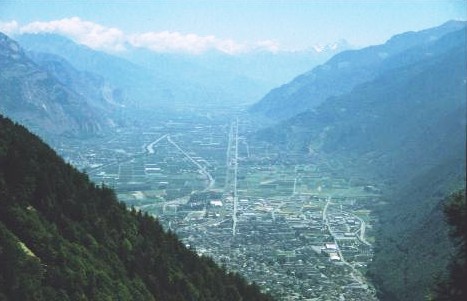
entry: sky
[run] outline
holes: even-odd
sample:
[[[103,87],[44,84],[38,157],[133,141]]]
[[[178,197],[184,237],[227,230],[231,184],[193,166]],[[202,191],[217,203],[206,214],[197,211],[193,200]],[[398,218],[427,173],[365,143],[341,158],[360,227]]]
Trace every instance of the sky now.
[[[45,32],[58,33],[93,48],[108,51],[123,51],[129,46],[146,48],[157,52],[182,52],[201,53],[214,49],[233,54],[261,49],[270,51],[311,49],[313,46],[330,44],[343,39],[356,47],[379,44],[383,43],[393,35],[408,31],[416,31],[440,25],[449,20],[467,20],[467,1],[463,0],[339,0],[317,1],[279,0],[260,1],[254,0],[201,0],[197,1],[193,0],[125,0],[74,0],[0,0],[0,31],[12,36],[16,34]]]

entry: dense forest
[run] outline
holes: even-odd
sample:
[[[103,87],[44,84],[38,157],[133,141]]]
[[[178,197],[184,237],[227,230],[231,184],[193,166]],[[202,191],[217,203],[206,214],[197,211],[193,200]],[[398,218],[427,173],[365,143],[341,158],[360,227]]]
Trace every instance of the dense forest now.
[[[438,282],[432,297],[431,300],[467,300],[467,287],[464,285],[467,278],[467,222],[466,191],[464,190],[452,195],[444,208],[444,212],[446,217],[447,222],[450,226],[450,235],[455,246],[455,250],[448,266],[448,271],[445,277],[438,280]]]
[[[255,284],[250,285],[240,276],[216,265],[210,258],[200,257],[192,250],[186,249],[173,233],[166,233],[155,218],[134,210],[128,210],[124,204],[118,202],[112,190],[90,182],[86,174],[79,172],[56,155],[54,151],[21,126],[13,124],[10,120],[0,116],[0,222],[0,300],[271,300],[269,296],[263,295]]]

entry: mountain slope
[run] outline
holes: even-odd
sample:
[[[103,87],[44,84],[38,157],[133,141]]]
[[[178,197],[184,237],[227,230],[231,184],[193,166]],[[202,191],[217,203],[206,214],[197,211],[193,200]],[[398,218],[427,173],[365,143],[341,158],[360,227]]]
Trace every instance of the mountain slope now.
[[[385,70],[373,80],[356,86],[350,93],[328,99],[313,110],[298,115],[258,134],[262,138],[305,153],[319,154],[342,160],[346,170],[365,172],[370,179],[384,183],[384,200],[389,204],[374,213],[380,221],[374,260],[371,269],[371,275],[380,292],[381,300],[424,300],[433,287],[434,275],[442,274],[448,263],[451,249],[441,211],[446,196],[459,189],[465,188],[466,152],[466,58],[465,29],[443,35],[429,47],[430,56],[423,52],[409,51],[412,63]]]
[[[289,83],[271,91],[258,102],[250,108],[250,112],[260,113],[273,118],[285,119],[310,109],[314,108],[330,97],[337,96],[350,92],[353,88],[362,83],[372,80],[385,71],[414,63],[423,57],[413,53],[431,55],[429,52],[440,37],[450,32],[465,28],[465,22],[450,21],[438,27],[417,32],[410,32],[395,36],[382,45],[368,47],[360,50],[345,51],[336,55],[324,64],[317,67],[309,72],[299,76]]]
[[[262,90],[266,87],[272,88],[288,81],[292,78],[327,60],[335,54],[349,48],[349,45],[344,41],[318,49],[319,50],[287,51],[272,52],[268,51],[257,51],[235,54],[228,54],[216,51],[211,51],[200,54],[181,54],[159,53],[142,49],[130,49],[122,55],[129,60],[143,66],[149,65],[166,78],[184,78],[193,80],[200,84],[217,86],[241,81],[257,86],[255,90],[266,92]],[[241,89],[245,87],[234,84],[232,88]]]
[[[123,91],[115,87],[103,78],[103,77],[93,73],[80,71],[74,68],[70,63],[60,56],[46,53],[28,52],[27,55],[44,70],[51,74],[64,85],[65,85],[74,91],[78,91],[80,95],[86,98],[87,102],[94,107],[98,107],[103,110],[109,112],[125,105],[125,97]]]
[[[128,46],[126,51],[112,55],[90,49],[58,35],[48,34],[24,34],[16,37],[26,50],[53,54],[63,57],[79,70],[86,71],[101,75],[114,86],[122,89],[130,100],[129,104],[148,106],[173,105],[173,104],[191,106],[195,103],[208,104],[251,104],[274,86],[289,80],[294,76],[326,60],[333,54],[348,47],[344,42],[328,47],[320,52],[314,51],[295,53],[282,52],[276,53],[258,51],[252,53],[233,55],[212,51],[201,54],[160,53],[141,48]]]
[[[78,71],[88,72],[102,76],[106,80],[113,86],[122,90],[126,97],[128,105],[137,105],[147,102],[157,102],[165,99],[170,101],[171,92],[168,85],[164,79],[144,68],[128,61],[105,53],[93,50],[85,46],[79,45],[68,39],[55,34],[24,34],[16,37],[21,46],[28,51],[51,54],[61,57],[72,64]]]
[[[232,79],[223,74],[217,76],[183,57],[162,54],[158,55],[148,51],[130,51],[124,54],[128,59],[97,51],[82,45],[77,44],[67,38],[53,34],[24,34],[17,37],[20,44],[27,50],[57,55],[72,63],[77,70],[98,74],[123,91],[127,99],[127,105],[132,108],[145,107],[164,109],[170,108],[177,104],[188,105],[195,103],[213,103],[224,100],[230,96],[226,90],[226,82]],[[199,82],[205,78],[214,80],[212,87]],[[252,83],[248,81],[242,86],[253,90]],[[217,77],[221,77],[224,81],[220,85]]]
[[[467,300],[467,289],[465,285],[465,279],[467,279],[467,215],[466,192],[465,190],[461,190],[451,196],[449,202],[445,205],[444,210],[447,222],[450,226],[449,233],[452,240],[455,246],[455,253],[450,259],[447,277],[438,281],[435,292],[432,294],[436,300]]]
[[[428,170],[420,172],[417,176],[409,180],[401,187],[392,187],[391,192],[385,197],[389,204],[375,213],[380,219],[378,238],[375,248],[375,256],[370,268],[369,275],[378,289],[380,299],[389,301],[398,300],[425,300],[435,288],[437,279],[446,276],[449,262],[454,253],[453,245],[448,238],[448,230],[443,213],[443,209],[450,194],[460,189],[465,189],[465,158],[451,158],[442,161]]]
[[[7,115],[37,131],[54,134],[83,135],[94,134],[109,126],[109,120],[87,102],[85,98],[60,81],[52,74],[46,71],[29,59],[18,44],[4,35],[0,33],[0,93],[1,97],[0,112]]]
[[[16,37],[16,39],[22,47],[28,51],[51,54],[59,56],[72,63],[75,68],[81,71],[91,72],[102,76],[110,81],[115,85],[119,87],[126,87],[134,84],[130,77],[143,72],[140,67],[123,59],[97,51],[91,49],[85,46],[79,45],[68,39],[54,34],[24,34]],[[143,78],[136,77],[133,81],[136,81]]]
[[[282,143],[290,148],[321,152],[336,156],[355,157],[366,165],[385,173],[385,178],[389,175],[400,177],[410,170],[428,167],[446,156],[452,154],[452,150],[462,152],[465,130],[463,126],[465,122],[465,59],[464,30],[446,35],[438,41],[438,45],[444,45],[445,51],[429,57],[411,65],[387,71],[374,80],[356,87],[351,93],[329,99],[313,111],[303,113],[281,123],[277,126],[260,132],[259,136],[268,140]]]
[[[261,295],[257,287],[249,285],[237,275],[229,274],[215,265],[211,259],[197,256],[195,252],[186,249],[173,234],[164,232],[159,223],[149,216],[135,211],[128,211],[123,204],[118,202],[110,189],[97,186],[89,181],[86,175],[79,172],[67,164],[37,138],[23,128],[0,116],[0,228],[0,299],[5,300],[241,300],[269,300],[267,296]]]

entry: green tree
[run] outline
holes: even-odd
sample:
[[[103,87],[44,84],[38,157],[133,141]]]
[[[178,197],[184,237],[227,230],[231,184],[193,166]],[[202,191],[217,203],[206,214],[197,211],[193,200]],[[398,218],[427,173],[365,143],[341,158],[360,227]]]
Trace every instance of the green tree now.
[[[451,227],[450,235],[456,247],[456,251],[449,266],[449,273],[447,278],[438,283],[435,289],[433,300],[449,300],[460,301],[467,300],[467,287],[465,283],[467,276],[467,213],[465,189],[452,195],[451,199],[444,209],[445,216],[448,223]]]

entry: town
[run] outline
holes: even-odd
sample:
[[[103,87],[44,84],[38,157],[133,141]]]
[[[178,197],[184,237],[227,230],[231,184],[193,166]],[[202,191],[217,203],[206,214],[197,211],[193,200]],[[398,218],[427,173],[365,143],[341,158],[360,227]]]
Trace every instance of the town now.
[[[217,108],[217,116],[202,113],[166,118],[143,118],[141,124],[122,129],[111,137],[75,142],[70,139],[55,146],[66,160],[87,173],[96,183],[113,187],[119,199],[129,206],[155,216],[168,231],[175,232],[187,246],[203,256],[209,256],[229,271],[238,272],[267,292],[281,300],[376,300],[376,292],[366,278],[367,265],[372,261],[374,236],[372,209],[380,204],[380,190],[358,174],[341,174],[339,162],[312,155],[305,157],[301,154],[285,153],[276,147],[254,139],[255,124],[242,109],[237,109],[237,117],[233,118],[227,109]]]

